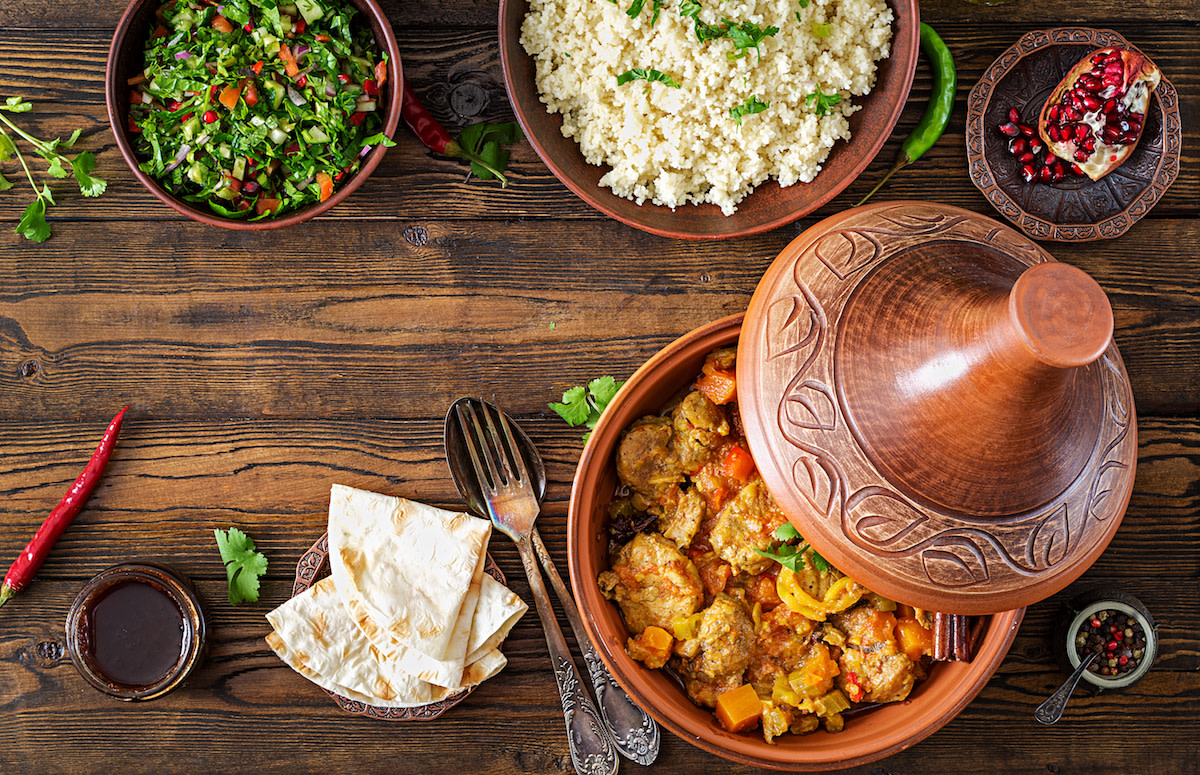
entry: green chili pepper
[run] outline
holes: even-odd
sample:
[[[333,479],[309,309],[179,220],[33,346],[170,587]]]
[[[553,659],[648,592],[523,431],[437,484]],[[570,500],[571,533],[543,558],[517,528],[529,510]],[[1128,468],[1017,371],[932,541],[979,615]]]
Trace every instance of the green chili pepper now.
[[[903,143],[894,165],[877,185],[854,206],[862,205],[889,180],[894,173],[918,159],[939,139],[948,123],[955,99],[957,78],[953,58],[947,46],[930,26],[923,22],[920,25],[920,39],[922,50],[930,62],[933,74],[933,83],[930,101],[922,118],[914,130]]]

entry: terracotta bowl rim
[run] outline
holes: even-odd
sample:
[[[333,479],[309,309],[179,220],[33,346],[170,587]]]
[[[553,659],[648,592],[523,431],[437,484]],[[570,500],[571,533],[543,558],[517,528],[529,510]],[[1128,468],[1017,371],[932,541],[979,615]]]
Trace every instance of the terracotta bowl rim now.
[[[160,4],[160,0],[132,0],[122,15],[114,32],[105,67],[105,101],[109,123],[117,146],[128,167],[140,183],[160,201],[187,217],[204,224],[233,230],[254,231],[282,228],[304,222],[324,213],[344,200],[365,181],[380,163],[387,149],[384,145],[378,145],[370,151],[359,170],[327,200],[275,218],[253,222],[225,218],[213,212],[200,209],[170,194],[154,178],[140,170],[138,157],[129,138],[127,110],[121,95],[128,89],[126,81],[130,74],[117,72],[122,53],[127,46],[134,44],[141,46],[143,37],[131,28],[135,18],[145,5]],[[382,32],[383,40],[376,40],[389,59],[388,77],[392,84],[386,87],[386,107],[382,132],[391,139],[399,125],[402,91],[396,86],[402,82],[402,68],[397,41],[387,16],[376,0],[345,0],[363,14],[363,20]]]
[[[612,467],[616,441],[627,424],[667,399],[678,386],[673,384],[658,394],[657,376],[663,365],[695,358],[697,372],[704,353],[718,346],[736,343],[744,312],[705,324],[684,335],[654,354],[631,376],[608,407],[585,445],[573,483],[568,514],[568,561],[573,591],[582,611],[585,627],[602,660],[622,687],[667,730],[705,750],[731,760],[764,768],[803,771],[844,768],[871,762],[899,752],[930,736],[955,717],[986,685],[1010,649],[1025,611],[1024,607],[983,617],[986,627],[971,663],[938,663],[931,677],[917,687],[906,702],[880,707],[867,716],[849,720],[845,731],[832,735],[821,730],[808,736],[779,738],[775,745],[765,744],[758,732],[736,735],[722,730],[709,710],[692,706],[681,690],[659,671],[651,671],[628,657],[623,650],[627,635],[613,604],[603,598],[594,579],[594,557],[588,545],[602,528],[593,517],[609,498],[596,490]],[[941,689],[939,697],[927,700],[930,688]],[[872,719],[886,719],[886,728],[871,725]],[[655,406],[645,410],[640,405],[652,401]],[[616,621],[619,632],[604,621]]]
[[[892,101],[877,133],[861,138],[857,129],[850,142],[837,144],[831,154],[854,152],[860,154],[850,169],[824,192],[779,215],[766,215],[761,221],[720,229],[743,214],[742,208],[755,197],[784,196],[820,181],[820,175],[810,184],[795,183],[786,193],[773,178],[760,184],[740,203],[738,212],[726,218],[716,205],[680,205],[676,210],[688,212],[685,208],[708,208],[697,212],[712,212],[703,222],[716,224],[717,228],[659,225],[657,216],[675,220],[671,208],[646,202],[627,213],[621,211],[632,203],[607,188],[581,181],[569,174],[548,147],[548,142],[560,132],[561,116],[547,114],[534,82],[516,81],[514,58],[529,57],[519,42],[521,21],[525,14],[520,8],[527,8],[527,0],[500,0],[498,21],[502,72],[509,102],[525,136],[539,157],[561,183],[593,208],[625,224],[658,236],[695,240],[720,240],[759,234],[793,222],[823,206],[845,190],[868,166],[887,142],[906,104],[920,55],[919,39],[920,13],[917,0],[885,0],[895,15],[893,38],[886,63],[899,65],[901,72],[891,75],[890,82],[899,88],[883,89],[885,84],[878,82],[869,97],[877,96]],[[897,47],[908,54],[903,61],[893,60]],[[568,138],[574,154],[583,159],[576,142]],[[902,16],[911,23],[907,28],[900,25]],[[828,157],[822,165],[822,173],[830,165]],[[587,163],[587,168],[608,169]],[[511,16],[513,24],[505,23]]]

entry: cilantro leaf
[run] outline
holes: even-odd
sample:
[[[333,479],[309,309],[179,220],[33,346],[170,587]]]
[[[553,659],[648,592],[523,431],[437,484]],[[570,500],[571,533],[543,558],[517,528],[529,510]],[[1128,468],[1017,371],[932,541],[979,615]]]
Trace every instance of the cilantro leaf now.
[[[789,522],[784,522],[777,527],[774,532],[775,537],[782,541],[788,541],[801,538],[800,534],[794,526]]]
[[[842,97],[836,92],[827,95],[819,90],[805,96],[805,104],[810,107],[814,107],[814,111],[817,116],[823,116],[832,112],[832,108],[841,101]]]
[[[729,111],[730,115],[736,122],[740,126],[744,117],[765,111],[769,106],[769,102],[762,101],[757,95],[753,95],[746,99],[744,103],[731,107]]]
[[[788,544],[782,544],[775,551],[753,550],[759,555],[773,560],[794,573],[798,573],[805,565],[802,548]]]
[[[644,80],[650,82],[660,82],[672,88],[681,88],[681,85],[670,76],[656,69],[633,68],[617,76],[617,85],[620,86],[634,80]]]
[[[229,603],[235,606],[244,601],[256,602],[259,597],[259,578],[267,571],[268,559],[256,550],[254,543],[245,533],[232,526],[228,531],[213,530],[227,573]]]
[[[19,97],[10,97],[6,99],[4,106],[0,106],[0,110],[6,110],[15,113],[29,112],[32,108],[32,104],[23,100]]]
[[[799,5],[801,9],[807,9],[810,4],[810,0],[799,0]]]
[[[827,572],[833,569],[833,566],[818,553],[813,548],[811,551],[811,557],[814,567],[820,572]]]
[[[624,382],[615,380],[611,375],[590,380],[586,386],[575,386],[563,392],[562,403],[550,403],[549,407],[571,426],[585,426],[590,430],[582,436],[587,440],[603,412]]]
[[[91,155],[91,151],[86,151],[75,157],[71,164],[71,168],[76,175],[76,179],[79,183],[79,190],[86,197],[97,197],[108,189],[108,182],[102,178],[93,178],[89,173],[96,168],[96,157]]]
[[[13,187],[14,184],[6,179],[1,173],[0,176],[0,191],[3,191]]]
[[[45,200],[40,195],[27,207],[16,228],[15,233],[21,234],[30,240],[37,242],[43,242],[50,237],[51,229],[45,220],[46,204]]]
[[[515,121],[496,124],[478,123],[467,126],[460,133],[453,151],[448,147],[447,153],[468,160],[473,173],[482,180],[498,179],[504,187],[508,182],[503,174],[509,159],[509,152],[501,147],[516,142],[522,138],[519,126]]]
[[[727,56],[731,62],[747,55],[749,49],[753,48],[760,59],[759,43],[767,37],[772,36],[779,32],[779,28],[775,26],[769,26],[764,29],[751,22],[744,22],[735,26],[730,20],[722,19],[728,29],[727,35],[734,44],[734,51],[729,52]]]

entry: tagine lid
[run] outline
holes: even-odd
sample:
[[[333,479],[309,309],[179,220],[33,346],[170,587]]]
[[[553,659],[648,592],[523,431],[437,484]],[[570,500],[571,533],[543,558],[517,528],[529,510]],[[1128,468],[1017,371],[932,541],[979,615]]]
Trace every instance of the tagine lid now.
[[[880,594],[910,605],[949,613],[986,614],[1025,606],[1057,592],[1083,573],[1107,546],[1122,520],[1132,489],[1137,450],[1134,405],[1126,371],[1114,343],[1112,310],[1100,285],[1079,269],[1056,261],[1034,241],[993,219],[963,209],[926,202],[885,202],[849,210],[814,225],[794,240],[771,265],[752,298],[739,340],[738,402],[749,443],[764,480],[791,521],[819,553],[846,574]]]

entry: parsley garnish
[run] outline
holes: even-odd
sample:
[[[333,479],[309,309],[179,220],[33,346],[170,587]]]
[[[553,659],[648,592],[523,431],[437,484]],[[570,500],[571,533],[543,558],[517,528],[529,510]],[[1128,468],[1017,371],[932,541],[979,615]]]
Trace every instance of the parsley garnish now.
[[[266,573],[268,565],[267,558],[255,550],[254,542],[244,533],[238,529],[231,527],[227,532],[216,529],[214,533],[222,559],[226,567],[228,586],[228,597],[230,604],[235,606],[244,601],[256,602],[259,597],[259,577]]]
[[[785,542],[774,551],[753,550],[759,555],[773,560],[795,573],[805,567],[804,553],[808,552],[814,567],[818,572],[828,572],[834,567],[804,540],[797,546],[786,542],[803,538],[791,523],[785,522],[776,528],[774,535],[778,539]]]
[[[799,5],[801,9],[807,9],[810,4],[810,0],[799,0]]]
[[[773,36],[779,32],[779,28],[774,26],[768,26],[765,30],[752,22],[743,22],[735,27],[729,19],[723,19],[723,24],[728,27],[727,35],[734,44],[735,51],[727,53],[730,61],[742,58],[748,53],[747,49],[753,48],[761,60],[761,52],[758,47],[760,42],[768,36]]]
[[[831,36],[832,32],[832,27],[830,23],[813,22],[811,29],[813,36],[817,38],[827,38]]]
[[[620,86],[634,80],[643,80],[651,82],[660,82],[672,88],[681,88],[681,85],[670,76],[656,69],[633,68],[617,76],[617,85]]]
[[[549,407],[571,426],[585,425],[589,430],[582,438],[587,440],[603,412],[623,383],[609,376],[592,379],[586,386],[574,386],[562,394],[562,403],[550,403]]]
[[[47,143],[18,128],[3,112],[22,113],[32,110],[32,104],[17,97],[9,97],[0,108],[0,120],[9,130],[0,127],[0,163],[16,156],[35,195],[35,199],[26,208],[14,231],[35,242],[43,242],[51,236],[51,228],[45,219],[47,207],[56,204],[51,191],[46,183],[39,189],[23,156],[10,135],[10,131],[31,145],[35,153],[48,162],[47,174],[55,178],[74,176],[82,194],[87,197],[99,197],[106,189],[106,180],[90,175],[96,165],[92,152],[81,152],[73,158],[59,152],[59,148],[71,148],[80,136],[82,130],[76,129],[67,140],[55,138]],[[12,188],[13,184],[0,175],[0,191]]]
[[[640,14],[643,9],[645,4],[645,0],[633,0],[633,2],[625,14],[631,18],[635,18]]]
[[[503,174],[511,153],[500,146],[513,144],[521,139],[522,133],[516,121],[497,124],[478,123],[467,126],[460,133],[457,142],[460,148],[465,151],[473,173],[481,180],[499,179],[504,187],[508,182]],[[369,145],[371,138],[367,138],[364,143]]]
[[[764,111],[769,107],[769,103],[761,100],[754,94],[743,103],[730,108],[730,115],[740,127],[744,116],[760,113]]]
[[[661,10],[665,5],[665,0],[653,0],[653,13],[651,21],[651,26],[653,27],[659,17]]]
[[[805,105],[811,107],[815,107],[815,112],[817,116],[823,116],[832,112],[832,107],[839,103],[842,99],[841,95],[835,92],[827,95],[818,90],[816,93],[811,93],[805,96]]]

